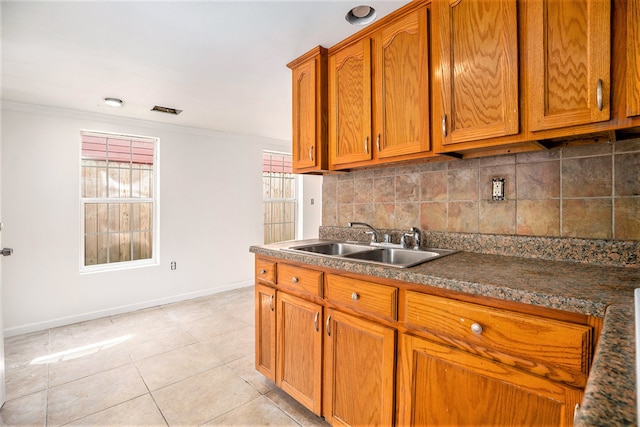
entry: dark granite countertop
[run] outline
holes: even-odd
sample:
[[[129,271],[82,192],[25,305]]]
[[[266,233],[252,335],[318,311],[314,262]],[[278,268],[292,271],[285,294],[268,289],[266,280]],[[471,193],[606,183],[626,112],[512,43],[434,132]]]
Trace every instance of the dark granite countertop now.
[[[320,238],[301,241],[251,246],[250,251],[257,254],[355,273],[397,280],[510,301],[517,302],[604,318],[604,325],[577,421],[584,425],[637,425],[633,297],[634,289],[640,286],[640,268],[606,266],[467,252],[460,252],[407,269],[383,266],[337,258],[332,258],[309,254],[294,253],[282,250],[295,244],[318,242]]]

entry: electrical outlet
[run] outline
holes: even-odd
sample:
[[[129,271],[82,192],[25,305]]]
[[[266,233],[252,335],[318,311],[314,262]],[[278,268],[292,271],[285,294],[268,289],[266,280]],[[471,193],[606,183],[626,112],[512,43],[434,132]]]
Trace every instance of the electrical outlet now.
[[[170,264],[171,268],[171,270],[176,270],[177,266],[176,261],[172,261]]]
[[[505,200],[505,178],[493,178],[492,183],[492,201],[500,201]]]

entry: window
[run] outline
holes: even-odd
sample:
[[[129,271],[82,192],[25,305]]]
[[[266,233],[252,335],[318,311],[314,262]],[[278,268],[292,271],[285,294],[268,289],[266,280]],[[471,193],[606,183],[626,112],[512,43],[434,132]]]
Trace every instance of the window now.
[[[292,164],[291,155],[282,153],[264,151],[263,156],[264,232],[264,244],[295,239],[296,221],[296,209],[297,203],[296,199],[295,176],[292,172]]]
[[[82,271],[110,270],[138,265],[156,264],[158,252],[157,247],[158,202],[157,161],[158,139],[152,138],[82,131],[81,136],[81,203],[83,223],[82,262]]]

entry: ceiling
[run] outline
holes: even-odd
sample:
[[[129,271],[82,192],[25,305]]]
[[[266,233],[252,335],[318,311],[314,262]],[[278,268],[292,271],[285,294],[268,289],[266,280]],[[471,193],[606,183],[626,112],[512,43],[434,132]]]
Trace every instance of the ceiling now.
[[[365,2],[375,8],[379,18],[409,2],[405,0],[275,1],[66,1],[6,1],[1,2],[2,26],[2,100],[70,109],[227,132],[291,140],[291,73],[286,64],[319,44],[327,48],[363,28],[348,24],[344,18],[349,9]],[[149,110],[155,105],[184,110],[178,117]],[[121,108],[108,107],[103,102],[104,97],[116,97],[125,101]]]

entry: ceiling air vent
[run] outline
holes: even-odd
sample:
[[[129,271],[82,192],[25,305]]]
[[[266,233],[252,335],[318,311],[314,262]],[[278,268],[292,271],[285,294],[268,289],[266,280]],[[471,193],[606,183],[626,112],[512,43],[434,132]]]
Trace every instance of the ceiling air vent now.
[[[169,114],[176,115],[180,114],[183,110],[176,109],[167,107],[159,106],[155,105],[151,110],[152,111],[156,111]]]

